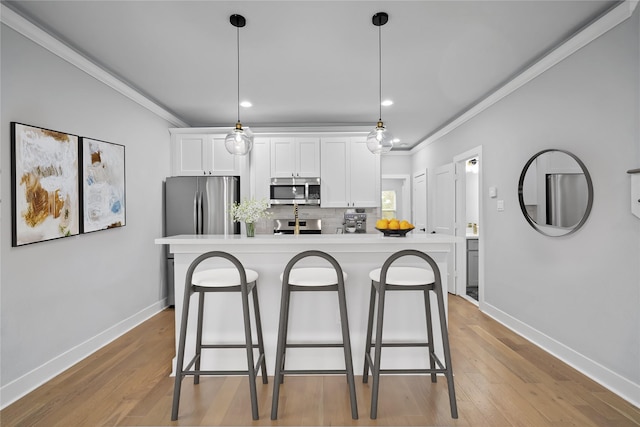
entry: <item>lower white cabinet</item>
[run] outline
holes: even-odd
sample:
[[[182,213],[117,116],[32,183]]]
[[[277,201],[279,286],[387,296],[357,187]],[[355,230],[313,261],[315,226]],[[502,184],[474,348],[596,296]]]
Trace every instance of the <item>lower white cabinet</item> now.
[[[467,286],[466,293],[477,300],[478,298],[479,269],[479,250],[478,239],[467,239]]]
[[[360,137],[346,136],[344,137],[323,137],[321,141],[321,207],[332,207],[336,208],[353,207],[380,207],[380,157],[371,153],[366,146],[366,137]]]
[[[214,176],[241,175],[243,158],[228,153],[225,147],[225,134],[183,133],[171,133],[171,155],[172,159],[171,170],[172,176],[196,176],[209,175]]]

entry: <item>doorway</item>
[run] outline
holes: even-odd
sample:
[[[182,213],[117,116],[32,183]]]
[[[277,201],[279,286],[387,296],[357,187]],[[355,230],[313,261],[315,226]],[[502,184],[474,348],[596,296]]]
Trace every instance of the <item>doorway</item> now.
[[[456,230],[456,236],[463,238],[465,243],[456,248],[457,269],[456,273],[458,278],[455,293],[477,305],[484,303],[483,280],[483,255],[482,198],[482,147],[480,146],[453,157],[457,176],[455,192],[456,196],[455,212]]]
[[[410,179],[410,175],[382,175],[381,180],[381,217],[385,218],[389,218],[405,219],[411,221],[411,212]]]

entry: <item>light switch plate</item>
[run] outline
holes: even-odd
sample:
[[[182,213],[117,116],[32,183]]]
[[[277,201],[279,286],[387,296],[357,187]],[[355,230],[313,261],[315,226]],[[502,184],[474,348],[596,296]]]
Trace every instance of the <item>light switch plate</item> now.
[[[489,187],[489,196],[492,198],[496,198],[497,196],[497,188],[492,186],[493,187]]]
[[[504,200],[498,200],[497,203],[497,211],[504,211]]]

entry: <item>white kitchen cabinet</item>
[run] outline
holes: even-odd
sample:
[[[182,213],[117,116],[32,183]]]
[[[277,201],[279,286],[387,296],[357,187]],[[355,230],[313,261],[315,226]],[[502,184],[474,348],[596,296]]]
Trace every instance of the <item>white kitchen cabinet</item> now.
[[[271,156],[270,162],[271,166],[271,177],[307,177],[312,178],[320,176],[320,138],[316,137],[282,137],[278,138],[271,138],[270,142]]]
[[[479,270],[479,243],[477,238],[473,239],[467,239],[467,279],[466,294],[477,300],[478,298]]]
[[[321,147],[321,207],[331,207],[335,208],[350,207],[380,207],[380,157],[372,153],[366,148],[366,137],[347,137],[330,137],[322,138]]]
[[[172,176],[200,176],[205,175],[209,176],[240,175],[243,161],[240,157],[228,153],[224,145],[225,134],[187,133],[172,133],[171,140],[171,155],[172,159],[171,172]]]
[[[270,159],[271,151],[269,138],[261,138],[255,137],[253,148],[250,154],[251,186],[251,197],[257,200],[270,199],[270,180],[271,176],[270,169]]]

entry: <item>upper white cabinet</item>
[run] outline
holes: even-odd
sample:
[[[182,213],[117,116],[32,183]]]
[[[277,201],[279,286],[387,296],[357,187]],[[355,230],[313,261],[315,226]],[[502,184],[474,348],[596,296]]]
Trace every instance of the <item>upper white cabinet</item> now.
[[[241,175],[243,159],[227,152],[224,142],[225,134],[183,133],[171,133],[171,155],[172,159],[171,172],[172,176],[233,175]]]
[[[366,147],[366,137],[347,137],[323,137],[321,145],[321,207],[332,207],[336,208],[347,207],[380,207],[380,156],[372,154]]]
[[[270,139],[255,137],[253,147],[250,153],[251,187],[251,197],[257,200],[270,199],[270,156],[271,152],[270,147]]]
[[[320,137],[284,137],[270,139],[271,159],[271,177],[320,177]]]

